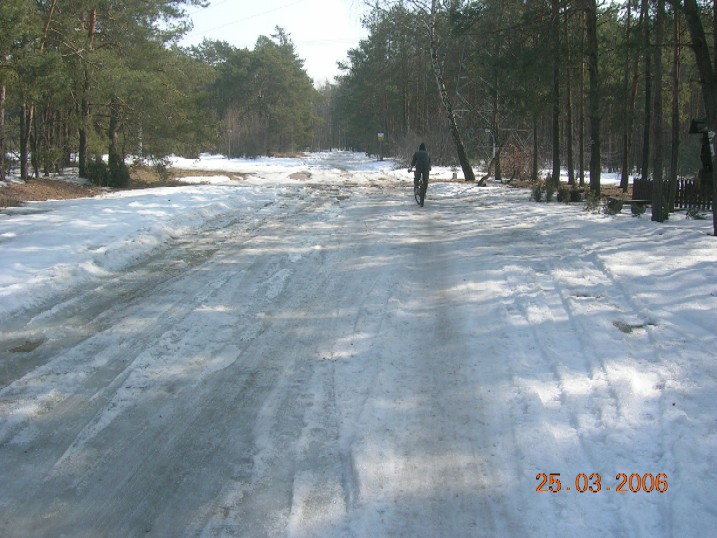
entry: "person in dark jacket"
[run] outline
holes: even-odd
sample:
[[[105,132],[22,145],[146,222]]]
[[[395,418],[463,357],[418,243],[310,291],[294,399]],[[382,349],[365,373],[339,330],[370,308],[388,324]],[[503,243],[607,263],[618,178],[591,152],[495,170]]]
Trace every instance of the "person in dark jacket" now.
[[[424,183],[424,188],[427,188],[430,169],[431,171],[431,159],[429,153],[427,152],[425,143],[421,143],[418,150],[414,154],[411,163],[411,167],[414,171],[414,190],[418,185],[419,180],[423,175]]]

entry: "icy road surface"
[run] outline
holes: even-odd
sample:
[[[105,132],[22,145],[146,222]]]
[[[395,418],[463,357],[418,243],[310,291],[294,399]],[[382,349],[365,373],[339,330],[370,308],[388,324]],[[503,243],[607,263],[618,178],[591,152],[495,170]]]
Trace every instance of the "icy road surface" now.
[[[344,170],[340,186],[299,180],[266,189],[266,201],[255,209],[218,218],[102,283],[81,286],[56,304],[4,322],[0,380],[0,535],[4,537],[75,536],[358,536],[707,536],[717,527],[715,508],[715,293],[714,242],[695,228],[660,227],[644,219],[586,214],[581,207],[530,203],[526,191],[451,183],[431,185],[425,209],[417,207],[405,183],[390,179],[368,183],[348,181]],[[635,479],[618,491],[620,474],[655,477],[650,491],[631,492]],[[560,473],[561,491],[540,493],[540,474]]]

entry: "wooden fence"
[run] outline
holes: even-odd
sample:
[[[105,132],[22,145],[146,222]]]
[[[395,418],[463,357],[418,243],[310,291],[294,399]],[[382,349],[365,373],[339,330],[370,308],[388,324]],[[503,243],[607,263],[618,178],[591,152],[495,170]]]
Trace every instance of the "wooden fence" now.
[[[675,192],[675,209],[696,208],[707,211],[711,210],[712,204],[712,197],[711,186],[706,186],[697,180],[683,180],[677,180]],[[632,198],[636,200],[650,200],[652,196],[652,180],[645,180],[635,178],[633,184],[633,193]],[[663,193],[666,197],[669,192],[669,183],[665,180],[663,189]]]

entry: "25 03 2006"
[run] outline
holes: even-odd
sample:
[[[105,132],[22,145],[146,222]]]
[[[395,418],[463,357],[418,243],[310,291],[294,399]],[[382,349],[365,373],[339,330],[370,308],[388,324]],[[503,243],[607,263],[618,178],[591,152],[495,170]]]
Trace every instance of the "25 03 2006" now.
[[[563,491],[576,491],[580,493],[588,492],[595,493],[606,491],[614,491],[620,493],[636,493],[641,492],[650,493],[654,492],[665,493],[668,489],[668,479],[665,473],[654,474],[650,473],[641,474],[637,473],[618,473],[615,477],[615,483],[609,484],[603,482],[602,474],[596,473],[580,473],[574,476],[574,480],[563,484],[560,473],[538,473],[535,478],[539,482],[535,492],[544,493],[557,493]]]

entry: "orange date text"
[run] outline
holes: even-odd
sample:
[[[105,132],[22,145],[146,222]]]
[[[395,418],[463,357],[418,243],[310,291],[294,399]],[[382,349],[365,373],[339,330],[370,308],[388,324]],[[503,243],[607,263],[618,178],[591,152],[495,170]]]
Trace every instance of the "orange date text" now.
[[[614,491],[618,493],[636,493],[641,492],[650,493],[654,492],[665,493],[668,489],[668,479],[665,473],[654,474],[650,473],[641,474],[637,473],[620,473],[616,475],[614,483],[607,483],[599,473],[579,473],[573,479],[562,477],[560,473],[537,473],[536,478],[538,485],[535,492],[544,493],[557,493],[563,491],[569,491],[597,493],[607,491]]]

